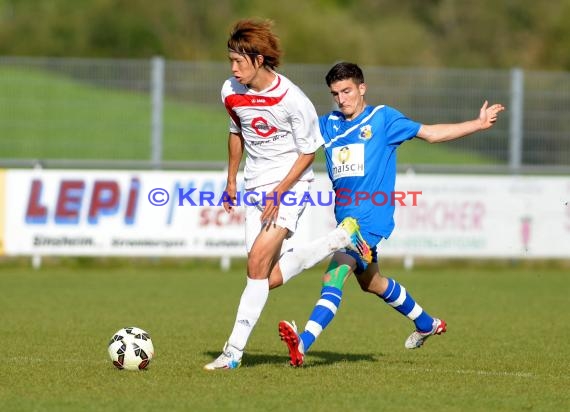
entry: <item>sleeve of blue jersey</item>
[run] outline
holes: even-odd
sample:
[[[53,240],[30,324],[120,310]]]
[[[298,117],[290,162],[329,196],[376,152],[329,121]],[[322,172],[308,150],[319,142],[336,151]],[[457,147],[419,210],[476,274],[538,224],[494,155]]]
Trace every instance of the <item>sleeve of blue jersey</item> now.
[[[399,144],[416,136],[421,126],[421,124],[410,119],[397,110],[386,105],[383,112],[385,119],[386,131],[385,129],[388,144]]]
[[[327,113],[327,114],[319,116],[319,127],[324,143],[326,143],[331,140],[328,132],[326,128],[327,124],[327,120],[330,114],[331,113]]]

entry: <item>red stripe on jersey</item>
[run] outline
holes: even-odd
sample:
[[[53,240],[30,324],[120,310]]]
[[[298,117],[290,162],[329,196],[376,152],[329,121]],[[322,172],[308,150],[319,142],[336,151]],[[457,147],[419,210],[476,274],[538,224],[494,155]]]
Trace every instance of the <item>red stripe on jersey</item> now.
[[[237,115],[227,103],[227,101],[226,100],[225,106],[228,113],[233,120],[237,126],[241,128],[241,122],[238,116]]]
[[[275,97],[259,96],[243,94],[236,94],[230,95],[225,98],[225,105],[228,110],[231,110],[236,107],[263,107],[272,106],[280,103],[287,93],[287,90],[283,95]]]

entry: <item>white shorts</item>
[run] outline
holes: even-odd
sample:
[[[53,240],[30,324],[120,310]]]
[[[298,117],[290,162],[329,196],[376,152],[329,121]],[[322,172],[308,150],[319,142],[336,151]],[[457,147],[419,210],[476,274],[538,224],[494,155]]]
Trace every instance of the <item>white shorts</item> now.
[[[260,218],[264,208],[263,200],[272,196],[272,191],[277,184],[273,183],[248,190],[244,195],[249,200],[245,204],[245,239],[247,252],[249,253],[262,227],[262,223]],[[299,181],[288,191],[293,193],[288,193],[283,196],[284,201],[280,203],[279,207],[278,216],[275,224],[289,230],[288,238],[292,236],[296,230],[298,221],[305,209],[307,202],[300,202],[304,194],[309,191],[311,185],[309,181]],[[251,205],[251,203],[259,203],[256,205]]]

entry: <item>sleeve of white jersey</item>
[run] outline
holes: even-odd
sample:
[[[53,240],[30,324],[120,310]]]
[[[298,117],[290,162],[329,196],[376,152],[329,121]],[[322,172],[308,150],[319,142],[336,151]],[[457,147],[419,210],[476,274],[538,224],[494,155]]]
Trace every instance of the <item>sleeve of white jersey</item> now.
[[[230,115],[229,126],[229,132],[236,134],[237,134],[241,133],[241,129],[239,127],[235,122],[231,116]]]
[[[296,145],[300,152],[304,154],[308,154],[316,152],[318,148],[325,143],[320,132],[318,116],[312,103],[300,90],[296,90],[299,92],[294,94],[294,98],[290,100],[291,120],[293,135]]]
[[[226,80],[223,85],[221,91],[221,97],[222,103],[225,107],[226,97],[230,94],[231,90],[231,84],[230,80]],[[229,132],[236,134],[241,133],[241,127],[235,121],[231,114],[228,111],[229,119]],[[226,111],[230,110],[226,105]]]

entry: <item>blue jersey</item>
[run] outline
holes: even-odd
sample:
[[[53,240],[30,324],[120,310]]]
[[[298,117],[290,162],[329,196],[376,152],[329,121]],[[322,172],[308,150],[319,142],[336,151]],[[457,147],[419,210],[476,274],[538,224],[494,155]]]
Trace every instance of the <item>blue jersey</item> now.
[[[328,173],[336,194],[335,216],[338,223],[348,216],[356,218],[360,225],[362,234],[369,233],[378,237],[388,238],[394,228],[394,216],[395,205],[392,197],[395,189],[396,169],[396,149],[403,142],[416,136],[422,125],[409,119],[393,108],[386,106],[367,106],[357,118],[347,121],[341,112],[334,111],[320,117],[320,129],[323,137]],[[363,199],[368,195],[369,199]]]

